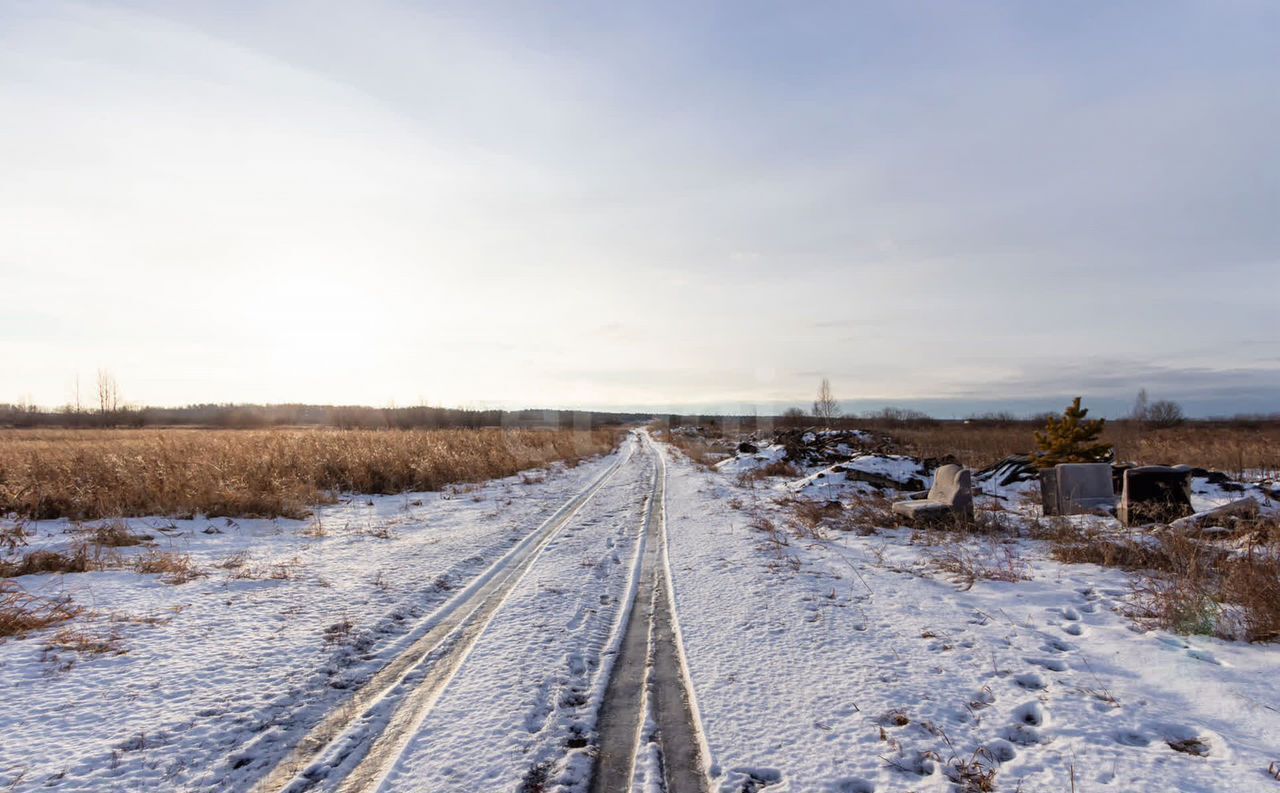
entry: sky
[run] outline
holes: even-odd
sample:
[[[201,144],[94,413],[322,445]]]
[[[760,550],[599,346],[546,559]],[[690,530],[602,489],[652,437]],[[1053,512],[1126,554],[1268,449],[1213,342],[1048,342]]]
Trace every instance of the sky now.
[[[822,376],[849,410],[884,404],[922,407],[941,417],[995,409],[1042,410],[1081,393],[1101,414],[1123,413],[1140,387],[1200,415],[1280,410],[1280,5],[1269,2],[649,2],[0,2],[0,400],[63,405],[109,369],[129,403],[287,402],[764,412],[810,402]]]

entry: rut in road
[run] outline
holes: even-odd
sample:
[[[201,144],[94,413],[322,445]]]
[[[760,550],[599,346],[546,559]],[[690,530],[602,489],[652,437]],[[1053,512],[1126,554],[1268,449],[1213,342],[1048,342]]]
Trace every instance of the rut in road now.
[[[633,788],[638,753],[644,741],[641,734],[646,714],[651,714],[658,728],[652,738],[659,745],[664,789],[667,793],[706,793],[708,786],[705,742],[697,719],[692,686],[683,659],[667,555],[665,516],[666,465],[662,453],[646,435],[644,440],[654,451],[656,470],[645,522],[645,543],[639,586],[605,692],[597,724],[597,751],[591,785],[591,793],[629,793]]]
[[[341,791],[373,789],[449,682],[492,617],[543,550],[635,453],[634,440],[623,456],[522,541],[439,611],[431,628],[374,675],[348,701],[328,715],[301,740],[298,745],[253,788],[255,793],[300,792],[329,782],[349,768],[339,782]]]

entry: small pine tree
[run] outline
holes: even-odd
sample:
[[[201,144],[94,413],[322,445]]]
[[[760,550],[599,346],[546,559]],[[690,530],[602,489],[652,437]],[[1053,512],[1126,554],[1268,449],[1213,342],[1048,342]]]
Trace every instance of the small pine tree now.
[[[1045,430],[1034,433],[1039,450],[1031,455],[1031,464],[1038,468],[1050,468],[1061,463],[1106,462],[1112,459],[1113,451],[1111,445],[1098,440],[1105,424],[1105,419],[1086,420],[1088,409],[1081,408],[1081,398],[1077,396],[1061,417],[1049,416]]]

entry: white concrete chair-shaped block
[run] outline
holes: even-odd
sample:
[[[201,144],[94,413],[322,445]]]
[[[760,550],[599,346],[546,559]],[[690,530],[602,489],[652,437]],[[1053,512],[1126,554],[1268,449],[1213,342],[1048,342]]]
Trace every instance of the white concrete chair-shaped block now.
[[[925,498],[894,502],[891,509],[894,513],[911,519],[943,516],[950,513],[957,513],[968,516],[972,516],[973,504],[971,471],[958,465],[950,464],[942,466],[936,471],[933,484]]]
[[[1113,485],[1111,464],[1107,463],[1065,463],[1055,466],[1060,515],[1086,514],[1114,509],[1117,503]]]

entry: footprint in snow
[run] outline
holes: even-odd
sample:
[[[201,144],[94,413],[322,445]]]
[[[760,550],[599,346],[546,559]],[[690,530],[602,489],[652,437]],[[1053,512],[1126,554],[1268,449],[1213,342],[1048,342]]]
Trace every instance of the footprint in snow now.
[[[1041,703],[1036,700],[1032,700],[1021,705],[1014,710],[1015,723],[1023,724],[1035,727],[1043,726],[1047,720],[1047,711]]]
[[[1021,705],[1013,711],[1014,722],[1003,733],[1004,738],[1014,744],[1027,746],[1046,743],[1050,740],[1042,734],[1041,729],[1048,722],[1048,712],[1039,702],[1034,700]]]
[[[1067,653],[1075,650],[1076,648],[1068,642],[1054,638],[1050,638],[1042,647],[1043,650],[1051,652]]]
[[[833,793],[874,793],[875,789],[874,784],[866,780],[859,778],[850,777],[836,780],[832,788]],[[931,767],[929,773],[933,773]]]
[[[1078,637],[1083,635],[1084,629],[1081,623],[1077,622],[1072,622],[1062,626],[1062,630],[1066,633]]]
[[[756,793],[783,782],[783,776],[780,770],[768,768],[736,767],[730,770],[731,779],[733,779],[733,786],[729,788],[740,793]]]
[[[995,739],[986,744],[984,748],[991,757],[998,762],[1003,763],[1009,762],[1016,758],[1017,754],[1017,750],[1010,741],[1003,739]]]
[[[552,712],[551,699],[551,690],[554,682],[549,678],[544,678],[533,705],[527,713],[525,719],[525,730],[530,733],[537,733],[544,727]]]
[[[1062,672],[1067,671],[1068,667],[1065,661],[1054,658],[1026,658],[1026,662],[1042,667],[1051,671]]]
[[[1038,673],[1030,672],[1017,675],[1014,678],[1014,682],[1021,687],[1030,690],[1041,690],[1046,688],[1048,684],[1044,677]]]
[[[1151,741],[1147,736],[1138,730],[1130,729],[1122,729],[1117,731],[1114,735],[1116,742],[1126,746],[1141,748],[1150,745]]]

